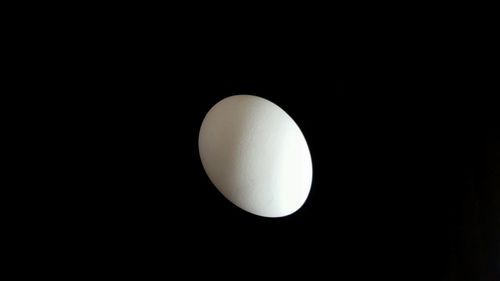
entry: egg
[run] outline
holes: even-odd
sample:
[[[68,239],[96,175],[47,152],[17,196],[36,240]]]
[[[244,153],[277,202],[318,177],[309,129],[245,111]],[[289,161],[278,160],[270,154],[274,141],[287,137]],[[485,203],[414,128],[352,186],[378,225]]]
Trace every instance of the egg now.
[[[251,95],[235,95],[226,98],[214,105],[205,116],[200,129],[198,142],[201,161],[204,169],[210,180],[221,193],[226,198],[240,208],[253,214],[265,217],[281,217],[289,215],[301,208],[309,194],[312,181],[312,161],[309,149],[303,133],[295,122],[285,111],[275,104],[263,98]]]

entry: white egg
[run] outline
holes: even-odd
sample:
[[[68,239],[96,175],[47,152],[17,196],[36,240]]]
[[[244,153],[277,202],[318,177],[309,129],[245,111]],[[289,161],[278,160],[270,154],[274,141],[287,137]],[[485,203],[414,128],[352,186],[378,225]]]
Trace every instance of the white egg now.
[[[287,113],[275,104],[265,99],[250,95],[236,95],[225,98],[212,107],[203,120],[199,135],[199,152],[203,166],[210,180],[227,199],[242,209],[259,216],[270,217],[282,217],[292,214],[302,206],[307,198],[311,187],[312,179],[312,161],[307,143],[299,127]]]

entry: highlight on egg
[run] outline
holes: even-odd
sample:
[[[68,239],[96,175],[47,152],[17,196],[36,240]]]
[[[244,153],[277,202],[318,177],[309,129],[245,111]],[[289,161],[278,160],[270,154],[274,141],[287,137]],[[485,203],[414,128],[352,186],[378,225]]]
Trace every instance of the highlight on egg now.
[[[289,215],[301,208],[309,194],[312,181],[312,161],[309,149],[304,136],[297,124],[285,111],[275,104],[263,98],[251,95],[235,95],[226,98],[214,105],[207,113],[202,123],[199,134],[199,153],[203,167],[210,180],[221,193],[226,198],[240,208],[253,214],[265,217],[281,217]]]

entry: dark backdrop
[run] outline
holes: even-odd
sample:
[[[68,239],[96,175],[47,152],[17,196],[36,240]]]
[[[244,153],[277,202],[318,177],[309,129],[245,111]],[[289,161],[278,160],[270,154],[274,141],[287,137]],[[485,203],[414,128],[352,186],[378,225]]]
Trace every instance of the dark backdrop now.
[[[100,25],[90,31],[87,25],[66,30],[64,42],[48,49],[56,55],[36,57],[52,67],[38,69],[49,77],[37,84],[50,92],[38,98],[58,109],[45,112],[53,117],[58,138],[51,143],[61,150],[57,172],[57,188],[49,195],[57,204],[48,206],[56,215],[50,216],[59,230],[56,239],[64,239],[67,251],[106,266],[143,263],[148,267],[191,274],[201,272],[236,278],[224,269],[234,269],[241,275],[273,273],[289,275],[318,273],[327,278],[349,279],[382,278],[433,280],[495,280],[499,259],[499,164],[498,127],[493,116],[497,108],[493,98],[496,93],[487,83],[493,78],[476,63],[482,59],[462,56],[463,52],[456,49],[449,33],[425,34],[425,40],[414,40],[420,32],[404,29],[385,36],[375,30],[341,37],[336,29],[275,28],[265,33],[254,32],[250,29],[221,29],[199,25],[191,29],[182,29],[146,18],[142,25]],[[242,211],[225,199],[210,182],[203,170],[197,151],[198,132],[205,113],[219,100],[232,94],[253,94],[266,98],[283,108],[300,126],[309,145],[313,161],[313,182],[309,199],[297,213],[281,219],[261,218]],[[205,271],[200,268],[212,262],[216,265]],[[54,42],[45,35],[38,42]]]

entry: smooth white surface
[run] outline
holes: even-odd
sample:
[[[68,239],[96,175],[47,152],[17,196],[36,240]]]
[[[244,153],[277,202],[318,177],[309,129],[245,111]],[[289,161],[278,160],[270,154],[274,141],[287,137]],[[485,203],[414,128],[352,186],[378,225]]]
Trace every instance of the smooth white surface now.
[[[210,180],[225,197],[239,207],[251,213],[266,217],[282,217],[293,213],[301,207],[307,198],[310,190],[312,179],[312,163],[310,153],[305,139],[300,129],[290,116],[278,106],[267,100],[256,96],[246,95],[236,95],[224,99],[211,108],[203,121],[199,136],[199,151],[203,166]]]

